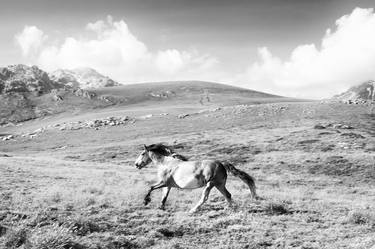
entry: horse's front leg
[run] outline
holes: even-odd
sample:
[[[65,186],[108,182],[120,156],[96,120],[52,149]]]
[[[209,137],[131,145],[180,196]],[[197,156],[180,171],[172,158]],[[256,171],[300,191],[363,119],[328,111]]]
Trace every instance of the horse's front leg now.
[[[155,190],[166,186],[164,182],[165,181],[160,181],[160,182],[150,187],[150,189],[146,195],[144,199],[144,205],[147,205],[151,200],[151,195],[152,191],[154,191]]]

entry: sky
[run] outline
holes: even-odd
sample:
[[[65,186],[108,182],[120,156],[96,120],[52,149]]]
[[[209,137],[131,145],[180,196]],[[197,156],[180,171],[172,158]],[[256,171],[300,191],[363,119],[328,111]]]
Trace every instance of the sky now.
[[[91,67],[123,84],[146,82],[177,80],[200,80],[218,82],[286,96],[319,99],[328,97],[346,90],[353,85],[375,78],[375,13],[373,9],[375,0],[264,0],[260,1],[242,0],[99,0],[16,0],[8,1],[0,0],[0,66],[23,63],[29,65],[36,65],[49,72],[59,68],[70,69],[80,67]]]

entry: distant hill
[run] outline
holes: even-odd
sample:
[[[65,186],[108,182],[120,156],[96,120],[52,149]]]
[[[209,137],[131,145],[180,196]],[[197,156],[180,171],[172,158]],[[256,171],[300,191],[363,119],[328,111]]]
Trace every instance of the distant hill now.
[[[133,84],[118,86],[110,88],[101,88],[92,90],[99,96],[111,98],[115,97],[124,101],[128,104],[132,104],[151,101],[175,102],[182,103],[180,102],[202,105],[212,104],[223,105],[249,103],[257,103],[283,101],[293,100],[292,99],[247,89],[223,84],[201,81],[172,81],[168,82],[157,82]]]
[[[342,93],[333,97],[333,99],[341,101],[347,103],[364,103],[368,102],[375,101],[375,82],[374,80],[370,80],[353,87]]]
[[[59,69],[49,74],[49,77],[54,81],[66,85],[76,88],[89,89],[93,89],[103,87],[107,87],[116,86],[120,84],[110,78],[99,73],[95,70],[91,68],[76,68],[78,69],[69,70],[63,69]]]

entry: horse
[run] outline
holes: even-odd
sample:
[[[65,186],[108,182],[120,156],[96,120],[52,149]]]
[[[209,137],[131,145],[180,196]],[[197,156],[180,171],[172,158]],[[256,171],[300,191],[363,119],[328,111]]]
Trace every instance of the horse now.
[[[157,189],[164,188],[160,209],[164,210],[166,201],[171,188],[188,189],[204,188],[202,195],[199,201],[189,212],[194,213],[207,201],[210,191],[214,186],[224,196],[230,207],[232,203],[231,195],[225,186],[227,178],[227,170],[235,176],[239,178],[248,185],[253,199],[257,199],[256,188],[254,178],[249,175],[245,172],[236,168],[231,163],[223,163],[217,160],[212,160],[190,161],[184,156],[174,153],[172,149],[160,143],[154,144],[148,146],[144,145],[144,149],[137,158],[134,165],[139,169],[141,169],[152,163],[158,167],[158,182],[151,186],[144,199],[144,205],[148,205],[151,200],[151,193]]]

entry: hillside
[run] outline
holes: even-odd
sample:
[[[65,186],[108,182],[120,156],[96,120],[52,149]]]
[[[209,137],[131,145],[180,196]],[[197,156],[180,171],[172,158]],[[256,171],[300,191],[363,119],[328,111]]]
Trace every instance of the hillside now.
[[[135,104],[145,102],[153,102],[155,101],[167,103],[174,103],[196,105],[200,106],[205,105],[219,105],[221,106],[234,104],[255,103],[253,104],[262,103],[292,101],[297,101],[292,99],[256,91],[228,85],[216,83],[200,81],[171,81],[169,82],[154,82],[148,83],[132,84],[108,88],[101,88],[93,90],[95,93],[103,98],[114,98],[121,99],[127,104]]]
[[[375,100],[375,80],[371,80],[352,87],[345,92],[342,93],[333,97],[335,98],[333,99],[348,103],[363,103],[370,102]]]

